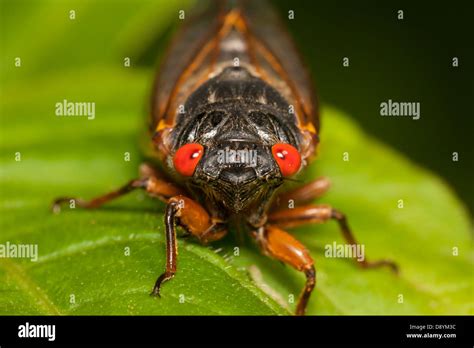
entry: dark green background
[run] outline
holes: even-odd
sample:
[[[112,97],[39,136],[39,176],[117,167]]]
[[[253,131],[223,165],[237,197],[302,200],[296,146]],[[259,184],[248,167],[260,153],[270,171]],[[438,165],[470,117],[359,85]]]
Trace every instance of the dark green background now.
[[[273,2],[287,25],[311,71],[321,103],[332,104],[352,115],[366,131],[404,153],[414,161],[444,177],[466,203],[470,211],[474,211],[473,159],[472,152],[473,110],[472,58],[469,41],[469,7],[460,3],[446,3],[438,5],[425,1],[345,1],[279,0]],[[380,117],[380,103],[388,100],[421,103],[421,118],[415,121],[408,117]],[[175,27],[168,29],[166,36],[157,37],[153,46],[138,58],[141,65],[154,65]],[[350,57],[350,67],[342,67],[342,57]],[[457,68],[452,67],[452,57],[459,57],[459,64]],[[459,153],[459,162],[453,162],[451,154],[455,151]],[[404,20],[397,20],[398,9],[404,10]],[[287,20],[289,10],[295,11],[295,20]]]
[[[474,200],[472,140],[474,110],[473,106],[472,41],[472,18],[468,18],[470,11],[467,2],[386,1],[278,1],[278,6],[282,13],[294,8],[297,20],[290,21],[290,28],[313,73],[322,102],[333,104],[346,111],[359,121],[366,131],[401,151],[414,161],[436,172],[445,178],[473,212]],[[393,117],[393,118],[379,116],[380,103],[389,99],[396,101],[417,101],[421,103],[421,118],[415,121],[410,118]],[[342,65],[342,57],[350,57],[350,67],[345,69]],[[459,57],[459,67],[453,68],[451,64],[453,56]],[[401,8],[404,12],[404,20],[398,20],[396,12]],[[456,150],[459,154],[459,162],[453,162],[451,154]]]

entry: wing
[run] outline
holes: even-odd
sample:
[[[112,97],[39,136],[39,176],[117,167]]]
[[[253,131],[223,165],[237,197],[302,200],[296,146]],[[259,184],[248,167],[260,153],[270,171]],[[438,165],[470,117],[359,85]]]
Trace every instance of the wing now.
[[[196,8],[190,19],[184,19],[185,23],[173,39],[159,69],[159,73],[155,81],[152,102],[152,125],[155,131],[160,124],[160,129],[173,126],[173,114],[175,110],[171,111],[172,106],[179,97],[179,94],[183,94],[183,89],[189,85],[189,79],[198,72],[195,70],[201,70],[205,64],[205,60],[209,57],[210,50],[209,43],[212,43],[219,26],[219,14],[222,10],[217,6],[208,6]]]
[[[262,77],[270,84],[278,89],[282,78],[290,91],[281,93],[295,106],[297,115],[300,123],[300,127],[316,133],[319,128],[319,120],[317,102],[311,79],[299,54],[281,19],[278,15],[266,1],[242,1],[242,14],[247,24],[250,35],[250,40],[254,41],[254,49],[257,60],[256,64],[265,72]]]

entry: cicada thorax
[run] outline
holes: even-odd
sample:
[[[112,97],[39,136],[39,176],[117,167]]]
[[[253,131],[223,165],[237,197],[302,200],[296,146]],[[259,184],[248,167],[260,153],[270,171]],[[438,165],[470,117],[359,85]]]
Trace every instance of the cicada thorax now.
[[[314,153],[318,140],[317,132],[319,124],[315,101],[311,83],[289,37],[282,27],[272,10],[261,2],[248,2],[236,2],[230,8],[219,1],[220,6],[212,6],[202,13],[191,17],[174,40],[162,65],[156,81],[153,102],[153,121],[154,143],[160,157],[171,164],[169,158],[183,142],[187,142],[192,134],[186,133],[188,125],[198,122],[200,109],[208,110],[224,102],[228,110],[234,107],[247,109],[250,114],[253,109],[277,115],[287,137],[299,150],[304,161]]]

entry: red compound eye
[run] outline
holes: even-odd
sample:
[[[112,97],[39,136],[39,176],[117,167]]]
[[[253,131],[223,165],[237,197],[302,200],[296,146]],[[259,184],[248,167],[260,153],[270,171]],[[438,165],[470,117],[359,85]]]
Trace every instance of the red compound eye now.
[[[176,152],[173,159],[173,163],[175,168],[181,175],[186,176],[192,176],[199,161],[203,154],[204,149],[202,145],[195,143],[189,143],[179,148]]]
[[[286,143],[279,143],[272,146],[272,153],[280,169],[283,176],[286,177],[291,176],[296,173],[299,169],[301,164],[301,157],[297,149],[291,145]]]

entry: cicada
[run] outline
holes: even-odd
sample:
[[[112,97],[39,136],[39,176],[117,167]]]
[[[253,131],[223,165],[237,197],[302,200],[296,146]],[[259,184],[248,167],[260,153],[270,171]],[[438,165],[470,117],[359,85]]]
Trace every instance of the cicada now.
[[[343,214],[329,205],[311,203],[329,188],[329,179],[322,177],[295,189],[285,190],[285,183],[302,171],[315,156],[319,141],[319,123],[318,108],[311,80],[289,35],[283,28],[282,21],[265,1],[216,1],[204,9],[201,0],[197,12],[185,19],[162,62],[154,86],[152,95],[150,145],[157,161],[141,166],[139,178],[131,181],[118,190],[88,201],[76,199],[76,207],[96,208],[109,201],[137,189],[145,190],[148,194],[165,202],[166,264],[165,271],[158,277],[151,295],[159,295],[162,284],[174,277],[177,271],[177,257],[176,226],[180,227],[204,244],[223,239],[234,224],[249,234],[264,254],[291,266],[306,275],[306,281],[296,307],[296,315],[303,315],[316,282],[316,269],[307,248],[284,229],[307,224],[337,221],[344,237],[349,244],[357,244]],[[387,265],[396,271],[396,265],[388,260],[370,262],[365,259],[357,264],[365,268]],[[71,198],[61,198],[55,201],[55,208]]]

